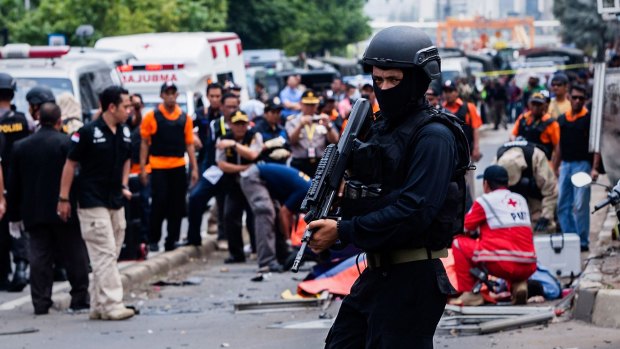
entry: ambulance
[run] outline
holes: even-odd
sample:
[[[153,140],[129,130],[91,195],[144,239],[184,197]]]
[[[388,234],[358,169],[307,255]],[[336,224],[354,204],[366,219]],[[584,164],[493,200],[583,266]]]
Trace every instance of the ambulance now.
[[[115,69],[94,54],[87,57],[77,57],[69,55],[71,48],[67,46],[33,46],[26,44],[8,44],[0,47],[0,72],[6,72],[16,79],[17,89],[13,100],[18,110],[26,114],[30,118],[26,96],[30,89],[36,86],[44,86],[49,88],[57,98],[64,93],[71,93],[81,105],[83,118],[86,122],[99,110],[99,93],[109,86],[121,84],[121,77]]]
[[[202,105],[208,105],[205,95],[207,85],[212,82],[218,82],[222,84],[233,84],[242,88],[241,101],[248,100],[248,90],[244,60],[242,54],[242,44],[237,34],[229,32],[196,32],[192,33],[151,33],[101,38],[95,43],[95,48],[115,49],[129,52],[137,58],[117,68],[121,74],[124,87],[132,93],[142,94],[146,109],[154,109],[160,102],[160,86],[169,80],[178,87],[179,93],[178,103],[189,115],[193,115],[196,109]]]

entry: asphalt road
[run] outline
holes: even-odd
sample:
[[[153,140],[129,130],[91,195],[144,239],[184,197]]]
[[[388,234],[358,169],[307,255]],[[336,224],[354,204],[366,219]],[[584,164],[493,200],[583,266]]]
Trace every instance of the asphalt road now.
[[[294,293],[301,274],[269,274],[260,282],[250,281],[256,274],[256,264],[251,262],[231,266],[222,264],[225,253],[218,252],[207,261],[196,261],[182,270],[173,271],[164,281],[178,283],[184,280],[197,281],[198,285],[148,285],[126,292],[126,302],[139,308],[141,313],[132,319],[121,322],[89,321],[86,314],[70,314],[53,310],[49,315],[35,317],[27,297],[28,289],[20,294],[0,293],[0,348],[67,348],[106,348],[226,348],[265,349],[291,348],[300,349],[322,348],[331,317],[336,316],[340,303],[337,299],[325,310],[320,308],[258,313],[234,313],[234,303],[278,300],[283,291],[288,290]],[[620,332],[614,329],[605,329],[565,318],[561,322],[481,336],[459,336],[448,333],[436,333],[435,348],[515,348],[549,349],[620,348]],[[507,139],[507,132],[485,131],[482,143],[483,158],[476,171],[481,173],[490,162],[497,147]]]
[[[287,289],[294,293],[298,282],[294,273],[271,274],[261,282],[250,281],[255,275],[256,265],[250,262],[242,265],[227,266],[221,263],[225,253],[217,253],[208,261],[198,261],[183,271],[177,271],[165,280],[171,282],[186,280],[199,281],[200,285],[173,286],[158,286],[150,285],[127,292],[127,302],[140,308],[141,314],[127,321],[119,322],[89,321],[86,314],[73,315],[54,311],[48,315],[35,317],[29,304],[7,311],[0,312],[0,334],[35,329],[39,332],[8,335],[1,335],[0,348],[90,348],[94,349],[123,348],[181,348],[308,349],[321,348],[330,322],[319,317],[324,312],[330,317],[336,316],[340,302],[336,301],[324,311],[320,308],[258,313],[234,313],[234,303],[279,300],[281,293]],[[574,321],[568,321],[482,336],[456,336],[449,333],[438,333],[435,338],[435,348],[556,348],[620,348],[620,332],[614,329],[605,329]],[[302,328],[287,328],[295,325]]]

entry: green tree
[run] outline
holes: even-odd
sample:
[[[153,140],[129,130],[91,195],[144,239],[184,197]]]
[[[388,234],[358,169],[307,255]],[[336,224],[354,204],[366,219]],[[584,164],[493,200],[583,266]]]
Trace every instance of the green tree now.
[[[151,32],[176,31],[208,31],[221,30],[225,28],[227,9],[227,2],[218,0],[42,0],[28,12],[23,7],[23,2],[18,0],[0,0],[0,28],[5,27],[9,29],[11,41],[35,44],[45,44],[49,33],[65,33],[72,44],[79,44],[74,35],[75,29],[82,24],[91,24],[95,29],[95,34],[89,43],[91,44],[100,37],[107,36]]]
[[[245,47],[250,49],[263,48],[282,48],[289,54],[296,54],[300,52],[319,53],[325,50],[342,48],[348,44],[362,40],[368,37],[371,32],[367,17],[363,15],[364,0],[342,0],[338,1],[324,0],[309,1],[297,0],[236,0],[229,2],[227,29],[239,34]]]
[[[555,16],[562,24],[561,32],[562,38],[565,43],[574,43],[579,48],[592,55],[596,55],[598,59],[603,59],[605,44],[614,38],[614,31],[611,25],[602,19],[601,15],[597,11],[597,5],[596,1],[573,0],[554,0],[553,11]]]

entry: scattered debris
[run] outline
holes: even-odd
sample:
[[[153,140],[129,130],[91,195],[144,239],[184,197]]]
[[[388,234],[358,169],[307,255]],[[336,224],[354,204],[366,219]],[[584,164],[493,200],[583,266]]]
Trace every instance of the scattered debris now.
[[[287,289],[281,293],[281,298],[286,300],[301,299],[306,299],[304,298],[298,294],[294,294],[288,289]]]
[[[262,274],[260,273],[259,272],[256,276],[250,279],[253,282],[260,282],[264,280],[264,278]]]
[[[166,286],[194,286],[202,284],[203,278],[197,277],[190,277],[180,282],[176,281],[169,281],[161,280],[152,284],[154,286],[159,286],[157,287]]]
[[[253,313],[272,312],[281,311],[302,310],[310,308],[321,307],[327,299],[327,293],[318,298],[302,299],[279,300],[275,301],[260,301],[240,303],[235,303],[234,305],[235,313]]]
[[[504,307],[492,306],[464,307],[447,305],[446,310],[447,316],[442,317],[438,325],[438,330],[446,330],[453,334],[485,334],[518,327],[537,324],[546,323],[555,317],[555,308],[551,307]]]
[[[0,335],[12,335],[27,334],[39,332],[39,329],[35,328],[24,328],[24,329],[13,331],[0,332]]]
[[[324,319],[322,320],[316,320],[301,322],[279,323],[268,326],[267,328],[272,329],[330,329],[334,321],[333,319]]]

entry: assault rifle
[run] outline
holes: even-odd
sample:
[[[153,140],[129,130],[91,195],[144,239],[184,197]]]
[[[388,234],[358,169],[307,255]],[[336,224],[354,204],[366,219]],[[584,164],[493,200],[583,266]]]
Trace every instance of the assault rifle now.
[[[319,163],[310,188],[301,204],[301,211],[305,213],[304,219],[306,223],[321,219],[328,218],[338,191],[350,158],[351,153],[355,145],[360,142],[358,138],[366,129],[372,115],[371,106],[367,99],[359,98],[353,107],[345,129],[337,145],[331,144],[327,146]],[[307,246],[313,235],[313,231],[306,229],[301,240],[302,244],[296,256],[291,271],[298,272],[302,260]]]

